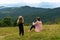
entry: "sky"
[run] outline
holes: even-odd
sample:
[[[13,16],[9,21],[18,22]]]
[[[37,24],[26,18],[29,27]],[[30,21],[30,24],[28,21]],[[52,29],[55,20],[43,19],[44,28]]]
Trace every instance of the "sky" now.
[[[25,6],[25,5],[33,7],[37,7],[48,8],[60,7],[60,0],[0,0],[0,6],[11,6],[9,7],[14,6]]]

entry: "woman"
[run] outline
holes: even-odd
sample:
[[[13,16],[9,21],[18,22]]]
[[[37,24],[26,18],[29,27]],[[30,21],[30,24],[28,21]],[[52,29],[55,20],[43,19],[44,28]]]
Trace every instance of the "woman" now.
[[[20,17],[18,18],[17,22],[19,26],[19,35],[22,35],[23,37],[24,33],[24,27],[23,26],[24,20],[22,16],[18,16]]]
[[[41,17],[37,17],[37,21],[34,23],[35,27],[35,32],[40,32],[42,29],[42,22],[40,18]]]

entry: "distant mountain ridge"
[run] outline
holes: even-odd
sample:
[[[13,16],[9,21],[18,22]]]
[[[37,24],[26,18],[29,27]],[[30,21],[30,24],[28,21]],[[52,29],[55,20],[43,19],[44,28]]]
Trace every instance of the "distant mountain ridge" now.
[[[0,9],[5,8],[5,6],[0,6]]]
[[[23,7],[11,7],[0,9],[0,19],[6,16],[8,16],[12,17],[13,20],[15,20],[19,17],[18,16],[22,15],[24,17],[25,21],[25,23],[30,23],[34,20],[35,20],[37,16],[38,18],[38,16],[42,18],[40,19],[44,22],[42,23],[49,23],[47,22],[52,23],[60,23],[59,19],[60,21],[60,8],[48,9],[50,8],[38,8],[26,6],[21,6]]]

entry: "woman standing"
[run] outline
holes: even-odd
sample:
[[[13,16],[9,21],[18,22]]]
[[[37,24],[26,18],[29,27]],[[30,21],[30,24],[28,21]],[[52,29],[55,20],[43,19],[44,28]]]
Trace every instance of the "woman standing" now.
[[[22,35],[23,37],[24,33],[24,27],[23,26],[24,20],[22,16],[18,16],[20,17],[18,18],[17,22],[19,26],[19,35]]]

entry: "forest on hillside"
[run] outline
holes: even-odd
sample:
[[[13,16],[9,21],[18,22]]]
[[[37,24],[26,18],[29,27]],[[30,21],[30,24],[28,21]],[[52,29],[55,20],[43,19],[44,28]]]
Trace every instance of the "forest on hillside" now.
[[[46,8],[38,8],[26,6],[21,6],[23,7],[12,7],[0,8],[0,26],[12,26],[12,25],[16,26],[16,21],[18,17],[18,16],[22,15],[24,18],[25,24],[31,24],[34,20],[35,22],[36,17],[38,17],[38,15],[41,19],[44,25],[45,24],[59,24],[60,22],[60,7],[58,8],[52,8],[54,9]]]

